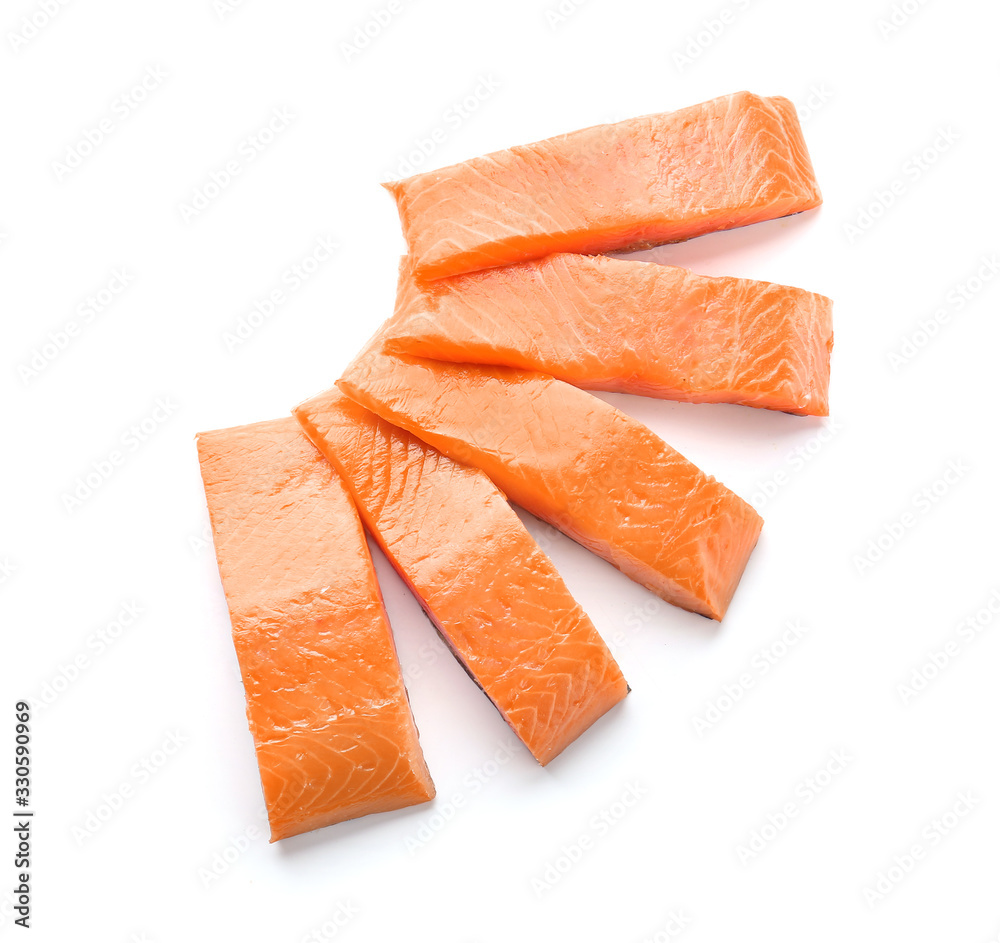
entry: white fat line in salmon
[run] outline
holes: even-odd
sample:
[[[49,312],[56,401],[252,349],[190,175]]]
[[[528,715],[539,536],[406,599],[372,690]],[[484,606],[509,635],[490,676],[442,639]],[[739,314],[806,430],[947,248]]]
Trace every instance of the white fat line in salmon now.
[[[349,39],[341,42],[340,50],[346,62],[350,63],[352,59],[364,52],[404,10],[403,0],[389,0],[385,5],[374,10],[362,24],[355,28]]]
[[[883,185],[875,189],[868,201],[857,210],[854,220],[843,223],[843,230],[850,244],[854,244],[857,239],[869,232],[902,197],[947,153],[961,140],[959,133],[949,126],[937,130],[936,135],[931,142],[905,159],[896,175]]]
[[[76,478],[72,485],[60,495],[64,509],[71,514],[83,507],[128,461],[131,456],[141,449],[175,413],[179,407],[170,397],[157,397],[153,409],[122,432],[117,439],[117,446],[101,457],[91,462],[90,468]]]
[[[73,315],[56,328],[47,332],[44,340],[28,352],[24,360],[17,368],[20,379],[26,385],[39,376],[83,335],[85,329],[95,322],[98,317],[106,311],[134,280],[135,276],[129,267],[120,265],[113,268],[110,275],[98,288],[77,304]]]
[[[539,874],[531,878],[530,884],[537,897],[541,897],[553,888],[587,855],[594,849],[599,841],[608,835],[648,793],[648,789],[637,782],[628,783],[615,801],[592,815],[587,822],[587,829],[570,842],[561,844],[557,855],[544,864]]]
[[[984,630],[992,625],[1000,611],[1000,587],[994,588],[989,596],[975,612],[971,612],[955,625],[950,636],[929,652],[924,659],[911,670],[906,681],[896,685],[896,692],[903,706],[908,706],[951,666],[960,655],[983,634]]]
[[[882,902],[922,863],[927,859],[928,852],[939,846],[981,803],[981,799],[970,790],[961,790],[946,810],[922,827],[916,840],[912,841],[903,851],[894,855],[890,864],[879,871],[871,882],[863,888],[863,896],[870,910]]]
[[[783,466],[777,469],[768,477],[755,483],[755,489],[748,500],[758,512],[792,481],[792,477],[803,470],[843,428],[843,424],[837,420],[830,420],[826,426],[786,453]]]
[[[145,611],[144,607],[134,599],[121,602],[112,618],[88,634],[77,652],[67,658],[59,659],[56,669],[42,685],[37,695],[29,698],[33,711],[40,712],[51,706],[74,685],[95,664],[97,659],[109,649],[138,621]]]
[[[64,7],[69,4],[70,0],[40,0],[29,15],[23,15],[17,23],[15,27],[8,32],[8,40],[14,53],[18,54],[49,25],[61,12]]]
[[[247,167],[259,157],[291,124],[295,117],[288,106],[274,107],[269,118],[264,124],[241,140],[236,149],[235,154],[219,167],[209,172],[208,179],[194,189],[189,200],[178,204],[178,208],[182,221],[190,223],[210,207]]]
[[[456,791],[445,801],[435,800],[434,805],[435,809],[417,829],[415,833],[405,839],[404,844],[409,854],[413,855],[432,840],[462,811],[467,808],[468,800],[479,794],[485,787],[516,754],[519,744],[512,740],[502,740],[491,758],[465,775],[461,783],[462,789]]]
[[[315,240],[314,245],[305,255],[289,265],[282,271],[276,284],[252,303],[250,310],[239,317],[235,324],[221,334],[227,351],[231,353],[243,346],[263,324],[333,258],[340,245],[332,236],[320,236]]]
[[[797,621],[788,621],[780,634],[755,652],[744,669],[731,681],[723,685],[719,693],[708,701],[701,712],[692,718],[693,729],[700,739],[732,712],[750,690],[754,689],[759,680],[770,673],[790,652],[796,649],[809,630]]]
[[[905,335],[898,347],[888,353],[888,362],[894,374],[910,363],[934,340],[959,312],[963,311],[994,279],[1000,270],[1000,260],[996,252],[980,257],[975,271],[945,293],[943,300],[932,313],[919,319],[915,328]]]
[[[829,789],[833,782],[845,772],[854,761],[854,757],[841,747],[830,751],[826,762],[796,784],[786,800],[775,809],[765,815],[763,822],[751,831],[745,841],[736,846],[735,851],[738,860],[745,867],[755,860],[778,838],[785,832],[804,810]]]
[[[906,26],[915,15],[923,9],[930,0],[902,0],[894,3],[888,13],[878,19],[876,24],[882,39],[889,39],[898,33],[902,28]]]
[[[406,151],[398,159],[394,170],[383,174],[383,180],[396,181],[416,174],[428,161],[478,110],[489,99],[503,86],[491,73],[477,77],[477,84],[465,95],[451,103],[443,112],[439,123],[413,140]]]
[[[152,65],[147,67],[140,78],[112,99],[107,113],[86,126],[66,147],[61,159],[52,159],[51,168],[57,181],[62,181],[82,166],[140,106],[148,100],[151,94],[166,82],[168,75],[162,66]]]
[[[675,51],[671,56],[678,72],[683,72],[685,68],[691,65],[735,23],[739,15],[749,9],[752,0],[733,0],[733,2],[723,7],[710,16],[703,19],[699,29],[689,35],[680,50]]]
[[[915,493],[909,503],[909,507],[892,520],[885,524],[877,535],[869,539],[863,552],[855,553],[852,561],[859,576],[864,576],[902,541],[924,516],[936,507],[971,470],[971,466],[963,459],[951,459],[941,475]]]

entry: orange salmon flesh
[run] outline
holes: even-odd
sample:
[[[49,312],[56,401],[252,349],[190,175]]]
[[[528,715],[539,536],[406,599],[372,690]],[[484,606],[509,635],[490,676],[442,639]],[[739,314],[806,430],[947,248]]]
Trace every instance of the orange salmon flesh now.
[[[559,253],[544,259],[421,283],[404,264],[395,317],[384,335],[388,351],[438,360],[517,367],[541,371],[585,389],[632,393],[694,403],[736,403],[804,415],[827,416],[830,358],[833,341],[830,298],[793,287],[741,278],[701,276],[682,268],[649,262]]]
[[[637,421],[586,392],[539,372],[448,363],[384,354],[377,338],[349,368],[337,385],[352,399],[457,461],[482,469],[511,500],[566,533],[671,603],[720,621],[724,615],[761,529],[762,520],[750,505],[699,469]]]
[[[506,500],[482,471],[457,463],[356,404],[335,389],[299,405],[295,414],[313,441],[342,474],[355,497],[364,522],[411,589],[471,677],[480,686],[541,765],[545,765],[628,692],[624,677],[590,620],[572,596],[551,561],[542,552]]]
[[[376,578],[358,515],[344,483],[302,432],[294,417],[200,434],[198,448],[220,571],[231,616],[233,637],[247,698],[247,714],[256,752],[273,841],[369,813],[392,810],[430,800],[436,792],[424,762]]]
[[[818,206],[822,201],[794,105],[787,99],[739,92],[670,113],[650,115],[598,126],[498,152],[384,185],[394,197],[417,278],[440,278],[542,257],[557,252],[595,253],[660,244],[801,212]]]

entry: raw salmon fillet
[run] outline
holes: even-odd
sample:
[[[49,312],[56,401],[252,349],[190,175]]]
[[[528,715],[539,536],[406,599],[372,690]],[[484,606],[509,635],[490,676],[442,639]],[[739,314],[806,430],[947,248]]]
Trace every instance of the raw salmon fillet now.
[[[383,421],[334,389],[300,405],[294,412],[311,439],[340,472],[355,498],[364,523],[413,591],[470,676],[481,687],[540,764],[545,765],[629,691],[620,670],[589,619],[500,492],[482,471],[454,462],[411,435]]]
[[[583,390],[538,372],[445,363],[383,353],[377,336],[337,384],[352,399],[459,462],[481,468],[510,499],[558,528],[671,603],[718,620],[723,618],[759,534],[762,520],[750,505],[699,469],[638,422]]]
[[[683,240],[701,234],[797,213],[820,205],[821,198],[794,105],[784,97],[764,98],[745,91],[670,113],[649,115],[586,129],[488,155],[384,185],[396,200],[404,233],[419,279],[439,278],[564,252],[593,253]]]
[[[197,441],[220,571],[229,609],[273,841],[372,812],[392,810],[432,799],[435,791],[424,760],[360,520],[345,485],[291,417],[205,433]]]
[[[832,342],[831,299],[802,289],[743,278],[701,276],[682,268],[653,263],[573,254],[558,254],[541,259],[420,284],[404,266],[395,318],[385,334],[386,350],[446,361],[501,365],[541,371],[586,389],[625,392],[696,403],[719,402],[757,406],[804,415],[828,416],[828,390]]]

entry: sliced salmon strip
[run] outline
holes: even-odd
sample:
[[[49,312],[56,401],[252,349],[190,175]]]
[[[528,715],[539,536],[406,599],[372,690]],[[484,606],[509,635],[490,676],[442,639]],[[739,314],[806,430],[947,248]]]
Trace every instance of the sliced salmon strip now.
[[[378,337],[349,368],[337,385],[352,399],[458,461],[482,469],[510,499],[555,526],[673,604],[716,619],[723,618],[757,538],[763,521],[749,504],[691,463],[640,423],[588,393],[539,372],[455,364],[384,354]]]
[[[546,764],[629,692],[621,671],[589,619],[500,492],[481,470],[454,462],[415,437],[382,420],[335,389],[301,404],[294,412],[308,435],[340,472],[356,500],[362,518],[474,681],[480,686],[541,765]]]
[[[405,267],[394,320],[385,335],[386,350],[434,359],[539,370],[586,389],[625,392],[696,403],[737,403],[806,415],[827,416],[830,356],[833,340],[830,298],[793,287],[740,278],[701,276],[682,268],[653,263],[573,254],[558,254],[542,259],[420,284]]]
[[[226,593],[273,841],[368,813],[392,810],[432,799],[435,790],[426,768],[361,523],[346,486],[291,418],[202,433],[197,441],[222,582]]]
[[[593,253],[684,240],[697,235],[792,214],[818,206],[822,201],[793,103],[784,98],[765,98],[741,91],[671,113],[650,115],[590,128],[492,154],[385,185],[394,196],[417,276],[423,279],[444,277],[563,252]]]

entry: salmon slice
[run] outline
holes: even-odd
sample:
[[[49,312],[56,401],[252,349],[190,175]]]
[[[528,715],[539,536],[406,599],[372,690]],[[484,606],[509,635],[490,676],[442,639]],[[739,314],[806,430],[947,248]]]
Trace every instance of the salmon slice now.
[[[404,233],[419,279],[439,278],[564,252],[590,253],[660,244],[796,213],[818,206],[821,198],[794,105],[784,97],[764,98],[745,91],[670,113],[649,115],[591,128],[499,152],[385,185],[396,200]]]
[[[352,399],[459,462],[481,468],[510,499],[569,535],[669,602],[718,620],[724,616],[763,523],[751,506],[691,463],[640,423],[588,393],[539,372],[455,364],[384,354],[377,338],[348,369],[337,385]]]
[[[540,260],[422,283],[404,271],[395,318],[385,334],[386,350],[434,359],[535,369],[586,389],[625,392],[696,403],[737,403],[805,415],[828,416],[829,363],[833,340],[830,299],[799,288],[740,278],[700,276],[685,269],[648,262],[558,253]]]
[[[411,435],[383,421],[334,389],[300,405],[294,412],[311,439],[340,472],[354,496],[362,518],[474,681],[480,686],[541,765],[546,764],[623,697],[629,691],[620,669],[589,619],[500,492],[482,471],[454,462]]]
[[[429,801],[435,792],[420,748],[386,615],[358,514],[343,482],[301,431],[296,420],[289,418],[203,433],[198,438],[198,449],[222,581],[226,594],[273,841],[355,817]]]

